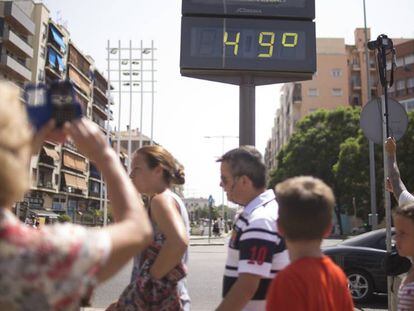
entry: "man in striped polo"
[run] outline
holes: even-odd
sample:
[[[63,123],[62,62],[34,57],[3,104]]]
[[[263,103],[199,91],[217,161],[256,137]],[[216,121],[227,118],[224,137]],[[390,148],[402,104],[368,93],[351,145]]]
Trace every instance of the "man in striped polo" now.
[[[220,185],[226,193],[228,200],[244,207],[235,222],[228,247],[228,252],[223,281],[223,299],[217,310],[221,311],[228,310],[241,310],[248,311],[265,310],[265,301],[267,289],[275,275],[289,263],[288,255],[283,238],[277,232],[276,222],[278,214],[278,207],[273,190],[266,190],[266,171],[261,154],[252,146],[245,146],[231,150],[216,161],[221,162],[221,181]]]

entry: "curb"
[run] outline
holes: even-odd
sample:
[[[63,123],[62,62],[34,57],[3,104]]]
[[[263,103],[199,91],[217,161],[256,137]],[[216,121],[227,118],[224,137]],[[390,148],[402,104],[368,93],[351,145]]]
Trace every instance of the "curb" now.
[[[226,244],[224,242],[220,243],[210,243],[206,242],[208,243],[190,243],[190,246],[222,246]]]

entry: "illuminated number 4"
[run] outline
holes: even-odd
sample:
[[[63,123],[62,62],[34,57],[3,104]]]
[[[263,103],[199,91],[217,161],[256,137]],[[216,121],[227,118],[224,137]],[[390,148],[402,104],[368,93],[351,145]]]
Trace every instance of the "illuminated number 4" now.
[[[261,265],[264,263],[268,250],[265,246],[262,246],[258,248],[257,246],[254,246],[250,248],[250,258],[248,262],[248,264],[253,264],[258,263],[256,264]]]
[[[237,32],[236,34],[235,41],[228,41],[228,32],[224,32],[224,40],[223,40],[225,45],[234,46],[234,52],[233,52],[236,57],[238,54],[238,49],[240,37],[240,32]]]

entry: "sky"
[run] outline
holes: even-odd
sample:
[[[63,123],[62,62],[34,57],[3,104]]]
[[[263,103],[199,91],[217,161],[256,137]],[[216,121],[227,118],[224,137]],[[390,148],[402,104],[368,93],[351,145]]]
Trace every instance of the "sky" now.
[[[66,25],[76,46],[86,54],[92,56],[99,70],[106,75],[107,61],[107,53],[106,49],[109,39],[112,47],[117,47],[120,39],[123,47],[128,47],[131,39],[133,47],[139,47],[141,39],[145,48],[150,46],[153,39],[154,45],[156,92],[154,99],[154,140],[166,148],[185,166],[186,180],[184,191],[186,197],[208,197],[211,193],[217,205],[222,203],[222,193],[219,184],[220,177],[219,165],[215,160],[223,153],[238,146],[239,114],[239,90],[237,86],[183,77],[180,74],[179,62],[180,56],[181,1],[172,0],[154,1],[126,0],[43,0],[54,20]],[[316,37],[326,37],[345,38],[346,44],[354,44],[354,28],[364,27],[363,0],[316,0]],[[367,26],[371,28],[371,39],[383,33],[393,38],[414,38],[414,0],[366,0],[366,10]],[[267,141],[270,137],[275,113],[279,105],[280,85],[256,86],[256,147],[263,155]],[[144,95],[142,132],[149,137],[151,126],[151,95]],[[131,124],[134,129],[140,126],[140,95],[133,96]],[[128,123],[129,99],[122,97],[121,129],[125,129]],[[113,106],[115,127],[118,122],[118,104]]]

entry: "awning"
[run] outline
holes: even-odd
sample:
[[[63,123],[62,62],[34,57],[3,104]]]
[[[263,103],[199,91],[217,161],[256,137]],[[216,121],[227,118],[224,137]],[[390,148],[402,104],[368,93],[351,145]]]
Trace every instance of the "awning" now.
[[[48,156],[52,158],[56,161],[59,160],[59,155],[57,151],[53,148],[47,146],[43,146],[43,148],[42,148],[46,154]]]
[[[87,182],[86,182],[85,178],[80,177],[76,177],[77,181],[77,189],[84,190],[84,191],[88,190]]]
[[[64,152],[63,155],[63,162],[64,166],[69,167],[74,169],[78,169],[77,168],[74,157],[70,154],[66,152]]]
[[[47,217],[55,219],[58,218],[59,215],[51,211],[43,210],[36,210],[30,209],[29,212],[34,214],[39,217]]]
[[[51,26],[50,29],[52,36],[54,40],[59,46],[62,52],[65,53],[66,49],[66,46],[64,42],[62,37],[61,36],[55,28],[54,26]]]
[[[75,158],[75,161],[76,169],[83,172],[86,172],[86,164],[85,160],[79,158]]]
[[[57,55],[56,54],[56,58],[58,63],[59,70],[60,72],[64,72],[65,68],[64,61],[63,63],[63,58],[61,56]]]
[[[77,176],[72,175],[67,173],[62,173],[64,174],[65,182],[66,186],[69,186],[78,189],[77,180]]]
[[[48,51],[48,61],[51,66],[51,67],[55,68],[56,66],[56,53],[53,49],[49,48]]]
[[[83,172],[86,172],[87,168],[87,166],[86,161],[82,158],[78,156],[64,151],[63,156],[63,162],[64,166]]]

